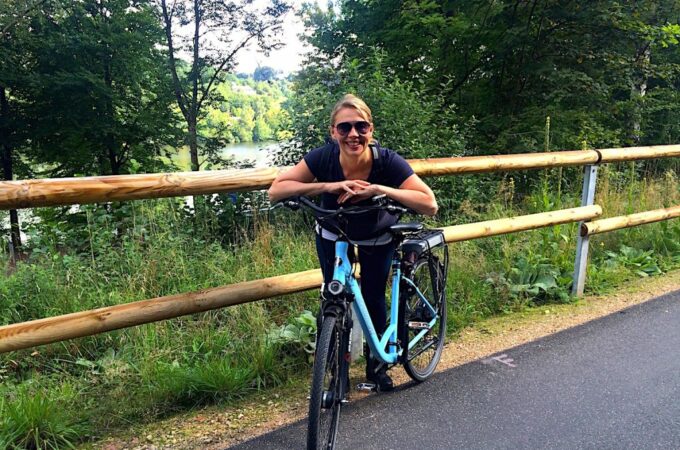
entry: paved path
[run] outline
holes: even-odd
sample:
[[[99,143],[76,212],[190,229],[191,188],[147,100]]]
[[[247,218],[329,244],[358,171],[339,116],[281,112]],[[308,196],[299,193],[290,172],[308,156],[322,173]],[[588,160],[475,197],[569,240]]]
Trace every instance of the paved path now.
[[[338,449],[676,449],[680,449],[680,291],[609,316],[438,374],[425,383],[407,385],[392,393],[370,396],[343,409]],[[300,422],[239,445],[235,449],[304,449],[306,423]]]

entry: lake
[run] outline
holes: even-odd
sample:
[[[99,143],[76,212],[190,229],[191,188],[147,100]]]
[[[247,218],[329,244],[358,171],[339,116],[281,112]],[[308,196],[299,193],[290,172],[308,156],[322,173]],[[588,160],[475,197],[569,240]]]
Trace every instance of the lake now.
[[[269,141],[267,142],[230,144],[223,148],[221,152],[222,157],[227,158],[232,158],[236,161],[242,162],[249,161],[253,161],[256,167],[258,168],[271,166],[270,152],[279,147],[279,143],[275,141]],[[183,171],[190,171],[191,167],[190,156],[188,147],[184,145],[172,159],[175,164]],[[201,159],[199,152],[199,160]]]

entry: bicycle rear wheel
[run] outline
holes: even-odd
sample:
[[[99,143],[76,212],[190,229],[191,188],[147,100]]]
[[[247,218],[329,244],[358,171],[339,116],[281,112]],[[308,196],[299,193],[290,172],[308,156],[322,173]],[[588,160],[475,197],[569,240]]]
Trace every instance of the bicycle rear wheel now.
[[[339,420],[341,404],[341,398],[340,341],[335,317],[329,316],[324,318],[320,335],[317,345],[313,369],[313,374],[309,408],[307,443],[307,450],[313,450],[322,449],[326,450],[334,448]]]
[[[445,264],[441,264],[436,258],[430,263],[426,257],[422,257],[417,260],[412,269],[406,276],[410,279],[436,312],[437,319],[430,328],[429,323],[436,317],[418,294],[414,288],[406,283],[402,285],[399,308],[400,322],[400,340],[403,347],[402,362],[407,373],[414,380],[421,382],[430,377],[434,371],[440,359],[445,341],[447,308],[445,294]],[[417,342],[411,343],[421,333],[422,337]]]

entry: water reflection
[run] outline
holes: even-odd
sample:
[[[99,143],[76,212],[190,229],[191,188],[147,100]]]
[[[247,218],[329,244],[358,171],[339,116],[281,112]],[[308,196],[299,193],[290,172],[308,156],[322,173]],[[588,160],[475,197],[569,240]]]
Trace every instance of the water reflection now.
[[[268,167],[272,165],[272,160],[271,153],[279,149],[279,143],[274,141],[269,142],[247,143],[240,143],[230,144],[223,148],[220,155],[226,160],[232,160],[236,163],[252,163],[254,167],[259,168]],[[172,159],[173,163],[182,171],[191,171],[191,161],[188,147],[181,147]],[[224,167],[212,167],[216,169],[226,168]],[[199,153],[199,160],[203,160]]]
[[[235,164],[242,163],[247,163],[249,167],[261,168],[273,166],[272,154],[281,147],[278,142],[273,141],[271,142],[247,143],[230,144],[222,150],[221,155],[223,158],[232,160]],[[190,156],[188,147],[182,147],[172,161],[183,171],[189,171],[191,168]],[[183,198],[188,207],[193,210],[194,204],[194,200],[193,196],[187,196]],[[213,167],[213,169],[219,169],[223,167]]]

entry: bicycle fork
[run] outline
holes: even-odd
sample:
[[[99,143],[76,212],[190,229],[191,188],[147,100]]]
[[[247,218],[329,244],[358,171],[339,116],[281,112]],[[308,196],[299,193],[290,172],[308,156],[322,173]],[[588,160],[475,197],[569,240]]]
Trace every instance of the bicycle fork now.
[[[349,368],[351,360],[351,333],[353,325],[350,303],[347,299],[333,298],[333,296],[323,297],[323,317],[332,316],[336,318],[337,335],[340,342],[338,347],[339,351],[337,362],[339,367],[339,382],[338,397],[340,398],[324,400],[324,407],[330,407],[330,403],[337,401],[343,404],[348,403],[347,396],[349,392]]]
[[[341,389],[340,401],[343,405],[348,402],[348,395],[350,391],[349,382],[349,369],[351,358],[351,331],[353,323],[350,312],[345,318],[345,322],[341,335],[341,348],[343,349],[343,353],[340,364]]]

